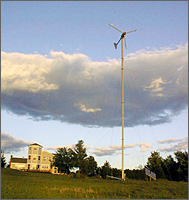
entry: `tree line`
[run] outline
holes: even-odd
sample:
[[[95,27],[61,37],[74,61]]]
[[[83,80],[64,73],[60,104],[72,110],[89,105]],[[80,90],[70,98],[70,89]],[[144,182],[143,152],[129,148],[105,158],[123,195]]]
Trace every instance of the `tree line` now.
[[[88,156],[86,150],[84,146],[84,140],[79,140],[77,144],[73,148],[68,148],[64,147],[57,150],[53,161],[51,165],[58,167],[59,172],[69,174],[75,168],[80,177],[81,174],[89,176],[99,176],[105,179],[107,175],[116,177],[121,178],[121,170],[116,168],[112,168],[108,161],[105,162],[103,166],[99,167],[93,156]],[[171,181],[188,181],[188,152],[184,152],[178,151],[174,153],[175,159],[170,155],[163,159],[158,151],[153,151],[148,159],[147,163],[144,167],[140,166],[139,169],[132,169],[134,170],[126,169],[124,170],[127,178],[141,180],[145,180],[148,178],[145,174],[145,167],[156,174],[157,179],[167,179]],[[6,163],[4,153],[1,152],[1,167],[5,167]]]
[[[78,168],[78,174],[84,174],[90,176],[100,176],[105,179],[107,175],[121,178],[121,170],[116,168],[112,168],[108,161],[105,162],[103,166],[99,167],[93,156],[88,156],[86,152],[86,148],[84,148],[84,142],[80,139],[73,149],[69,148],[62,148],[58,149],[55,156],[53,165],[57,167],[61,172],[69,174],[71,169]],[[140,166],[140,169],[132,169],[134,170],[126,169],[124,170],[127,178],[144,180],[148,178],[145,174],[145,169],[146,167],[150,170],[156,173],[156,177],[160,179],[167,179],[171,181],[188,181],[188,152],[184,152],[178,151],[174,153],[176,160],[170,155],[164,159],[161,157],[159,152],[153,151],[148,159],[147,163],[144,167]]]
[[[178,151],[174,153],[176,160],[175,162],[174,158],[171,155],[167,156],[168,157],[164,159],[161,157],[159,152],[154,151],[148,159],[148,161],[146,167],[147,167],[156,174],[157,177],[163,179],[167,179],[171,181],[188,181],[188,152],[185,151],[185,152]]]
[[[127,177],[133,179],[139,179],[144,180],[148,178],[145,174],[145,168],[149,168],[148,169],[156,174],[157,179],[166,179],[172,181],[187,181],[188,183],[188,152],[177,151],[174,153],[175,159],[170,155],[168,155],[165,159],[161,157],[159,152],[156,151],[152,152],[151,151],[151,155],[148,159],[147,164],[142,168],[135,170],[125,170]]]

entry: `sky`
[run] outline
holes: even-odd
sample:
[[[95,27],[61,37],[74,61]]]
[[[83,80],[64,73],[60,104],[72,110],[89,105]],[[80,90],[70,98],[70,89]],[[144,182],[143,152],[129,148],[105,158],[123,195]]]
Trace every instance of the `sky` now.
[[[151,152],[158,151],[163,159],[177,151],[184,151],[188,149],[188,1],[96,1],[80,2],[48,1],[1,1],[1,148],[5,154],[7,162],[9,162],[11,153],[14,157],[27,157],[28,145],[35,142],[43,146],[43,150],[54,152],[61,147],[73,148],[79,140],[83,140],[88,155],[92,155],[101,167],[107,159],[112,167],[121,168],[121,44],[115,50],[113,43],[120,39],[121,33],[107,25],[112,24],[123,31],[137,30],[138,31],[126,34],[127,47],[124,51],[124,83],[125,115],[124,165],[125,169],[135,169],[146,164]]]

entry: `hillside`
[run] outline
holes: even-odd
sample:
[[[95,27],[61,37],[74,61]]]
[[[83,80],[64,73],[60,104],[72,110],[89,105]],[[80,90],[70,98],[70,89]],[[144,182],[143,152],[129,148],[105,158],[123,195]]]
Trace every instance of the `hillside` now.
[[[56,175],[41,173],[23,172],[15,170],[1,168],[1,198],[4,199],[188,199],[188,182],[173,182],[165,180],[159,180],[150,182],[146,181],[136,180],[126,180],[126,182],[115,180],[107,180],[96,178],[78,178]]]

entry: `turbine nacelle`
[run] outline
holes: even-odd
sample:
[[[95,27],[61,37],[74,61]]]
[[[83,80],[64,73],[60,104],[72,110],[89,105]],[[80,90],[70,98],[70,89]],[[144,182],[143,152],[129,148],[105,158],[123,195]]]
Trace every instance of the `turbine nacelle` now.
[[[121,39],[125,37],[124,36],[126,35],[126,32],[123,32],[121,36]]]
[[[115,45],[114,46],[116,50],[117,48],[118,43],[119,45],[120,40],[124,38],[125,44],[125,48],[127,49],[126,41],[126,37],[125,37],[127,33],[130,33],[136,31],[137,29],[126,32],[123,32],[114,26],[112,25],[114,24],[107,24],[109,25],[115,29],[122,33],[122,34],[118,42],[113,44]]]

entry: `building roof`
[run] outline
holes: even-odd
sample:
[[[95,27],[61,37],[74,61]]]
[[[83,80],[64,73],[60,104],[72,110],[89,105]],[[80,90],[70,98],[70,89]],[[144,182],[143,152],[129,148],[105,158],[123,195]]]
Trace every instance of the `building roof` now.
[[[54,153],[49,152],[45,150],[41,152],[43,153],[47,153],[52,155]]]
[[[12,158],[12,161],[10,162],[19,163],[27,163],[27,158]]]
[[[43,147],[43,146],[36,143],[34,143],[27,146],[35,145]]]

